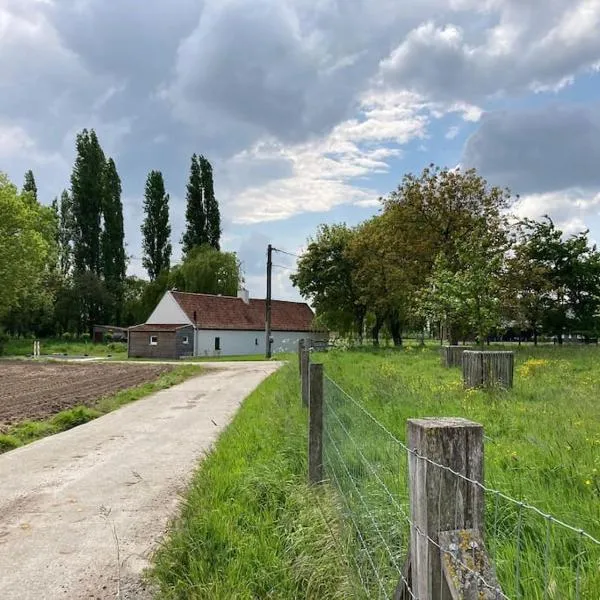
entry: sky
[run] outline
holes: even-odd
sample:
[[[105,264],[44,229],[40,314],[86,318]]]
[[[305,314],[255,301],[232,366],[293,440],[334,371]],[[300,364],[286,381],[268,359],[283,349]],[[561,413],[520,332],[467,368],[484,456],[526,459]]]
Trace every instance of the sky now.
[[[519,198],[514,211],[533,218],[548,214],[568,233],[589,227],[592,240],[600,236],[600,0],[185,0],[0,0],[0,168],[19,186],[27,169],[35,171],[40,201],[48,203],[69,185],[76,133],[84,128],[95,128],[106,153],[115,159],[122,182],[129,273],[143,276],[140,232],[144,184],[149,170],[162,170],[169,194],[174,261],[180,260],[180,241],[185,223],[185,191],[191,154],[202,153],[211,161],[223,220],[222,248],[238,252],[251,297],[265,297],[265,251],[268,244],[298,255],[321,223],[345,222],[352,226],[379,212],[379,198],[394,190],[407,172],[418,173],[427,165],[474,167],[493,185],[508,186]],[[276,252],[273,292],[280,299],[300,299],[288,278],[295,258]]]

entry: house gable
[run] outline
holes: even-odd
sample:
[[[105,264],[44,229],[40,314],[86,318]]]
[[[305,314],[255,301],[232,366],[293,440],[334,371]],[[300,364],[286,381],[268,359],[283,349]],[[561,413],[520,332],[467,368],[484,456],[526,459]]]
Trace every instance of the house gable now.
[[[167,291],[145,323],[149,325],[156,324],[186,324],[193,325],[191,320],[184,311],[175,299],[170,291]]]

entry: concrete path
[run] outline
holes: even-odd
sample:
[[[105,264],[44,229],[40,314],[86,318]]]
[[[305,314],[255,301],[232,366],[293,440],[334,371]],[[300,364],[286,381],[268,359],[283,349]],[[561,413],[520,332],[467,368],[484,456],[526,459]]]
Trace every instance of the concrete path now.
[[[0,599],[5,600],[148,598],[139,577],[177,508],[180,493],[184,490],[199,459],[229,422],[244,398],[266,377],[279,367],[281,363],[251,362],[224,366],[172,388],[138,401],[78,428],[50,437],[0,456]]]

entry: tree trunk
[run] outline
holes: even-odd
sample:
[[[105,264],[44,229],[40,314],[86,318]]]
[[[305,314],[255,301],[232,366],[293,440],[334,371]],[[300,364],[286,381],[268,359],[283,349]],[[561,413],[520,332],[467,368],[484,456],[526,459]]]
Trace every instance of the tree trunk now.
[[[371,331],[372,333],[373,347],[379,347],[380,345],[379,337],[380,331],[383,325],[383,319],[377,316],[375,323]]]
[[[388,323],[393,342],[396,347],[402,346],[402,329],[400,320],[394,315],[388,318]]]
[[[538,344],[538,338],[537,329],[534,325],[533,335],[534,341],[534,346],[537,346]]]
[[[563,344],[563,336],[562,332],[558,334],[558,344],[562,346]]]

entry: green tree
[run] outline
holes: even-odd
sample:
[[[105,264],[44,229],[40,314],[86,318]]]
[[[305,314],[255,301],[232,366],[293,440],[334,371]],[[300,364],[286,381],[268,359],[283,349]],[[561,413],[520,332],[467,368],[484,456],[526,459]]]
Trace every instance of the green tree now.
[[[32,170],[29,170],[25,173],[23,189],[23,192],[29,193],[31,198],[37,203],[38,201],[37,191],[37,187],[34,175]]]
[[[0,174],[0,282],[0,315],[6,315],[30,290],[34,290],[39,286],[53,254],[54,226],[55,221],[52,209],[31,202],[29,193],[19,194],[16,187],[12,185],[5,175]]]
[[[80,272],[88,270],[97,275],[102,274],[101,232],[102,212],[105,201],[106,188],[105,184],[106,160],[95,131],[85,129],[76,137],[76,148],[77,154],[71,178],[71,188],[74,241],[73,255],[75,271]]]
[[[111,157],[106,164],[105,181],[105,190],[102,208],[104,226],[102,233],[102,257],[103,267],[102,271],[107,289],[113,296],[117,312],[113,315],[107,315],[108,319],[114,318],[119,323],[123,291],[122,286],[126,272],[126,261],[124,243],[123,208],[121,198],[121,182],[114,162]]]
[[[439,253],[426,286],[420,293],[421,312],[429,319],[440,322],[446,327],[452,322],[457,335],[474,332],[482,345],[491,330],[501,323],[504,276],[504,263],[505,249],[486,246],[485,240],[473,238],[463,243],[456,257],[460,264],[450,265],[445,255]]]
[[[222,252],[206,245],[190,250],[183,262],[172,270],[169,276],[169,288],[176,288],[181,291],[200,293],[230,295],[235,296],[242,281],[240,264],[235,252]]]
[[[59,218],[58,225],[58,242],[59,264],[59,270],[62,275],[66,276],[70,274],[73,264],[73,248],[74,224],[72,204],[72,200],[67,190],[63,190],[58,207],[58,214]]]
[[[220,250],[221,222],[220,211],[218,202],[215,197],[212,165],[202,154],[198,159],[201,172],[202,187],[204,191],[204,207],[206,222],[206,235],[208,244],[217,250]]]
[[[170,259],[172,251],[170,240],[171,228],[169,224],[169,195],[166,193],[162,173],[158,171],[151,171],[147,178],[145,189],[144,209],[146,216],[141,228],[143,239],[143,265],[147,270],[150,280],[154,281],[163,270],[169,271],[170,265]]]
[[[144,322],[150,314],[150,311],[146,312],[143,302],[145,290],[150,284],[144,280],[134,276],[127,276],[124,282],[123,289],[123,300],[122,323],[125,326],[130,326]]]
[[[202,173],[198,156],[194,154],[191,160],[191,164],[189,181],[187,185],[186,227],[182,240],[184,255],[187,255],[192,249],[209,243],[209,239],[206,226],[207,222],[203,196],[206,191],[202,187]]]
[[[459,272],[464,266],[464,248],[476,243],[493,253],[506,247],[508,231],[506,211],[511,205],[511,196],[507,190],[490,185],[472,169],[466,171],[443,169],[432,165],[422,171],[420,176],[406,175],[397,190],[384,200],[384,213],[387,217],[390,234],[389,241],[398,257],[402,257],[414,289],[421,289],[432,274],[438,257],[443,254],[446,269],[453,273]],[[447,324],[451,343],[457,343],[462,325],[450,319]]]
[[[291,278],[294,286],[298,288],[301,295],[312,303],[316,311],[318,320],[325,326],[342,334],[356,333],[361,341],[367,308],[355,283],[354,276],[357,264],[349,251],[351,242],[355,234],[353,230],[344,224],[320,226],[314,239],[310,239],[307,249],[298,262],[297,271]]]

